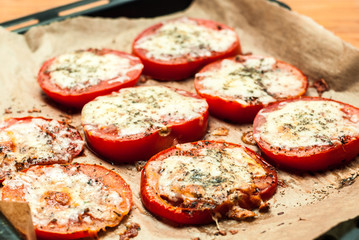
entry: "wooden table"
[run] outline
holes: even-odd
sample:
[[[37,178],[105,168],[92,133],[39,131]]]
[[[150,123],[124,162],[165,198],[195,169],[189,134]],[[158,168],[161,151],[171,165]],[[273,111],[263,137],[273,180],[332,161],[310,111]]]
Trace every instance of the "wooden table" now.
[[[290,6],[293,10],[310,17],[329,30],[333,32],[338,36],[357,47],[359,47],[359,0],[280,0]],[[44,0],[0,0],[0,22],[2,22],[10,20],[34,13],[74,2],[74,0],[58,0],[54,1]]]

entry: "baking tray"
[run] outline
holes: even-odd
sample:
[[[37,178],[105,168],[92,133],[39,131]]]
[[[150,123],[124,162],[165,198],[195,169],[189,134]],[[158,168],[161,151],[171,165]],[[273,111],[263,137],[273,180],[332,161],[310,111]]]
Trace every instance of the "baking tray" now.
[[[178,0],[174,1],[162,0],[154,0],[150,1],[146,0],[111,0],[107,1],[99,0],[83,0],[44,11],[33,14],[9,21],[4,22],[0,24],[3,28],[14,28],[13,32],[22,34],[28,31],[31,27],[45,25],[55,22],[78,16],[107,17],[111,18],[120,17],[137,18],[141,17],[150,18],[168,14],[183,10],[187,8],[191,4],[193,0]],[[359,239],[359,217],[358,217],[339,224],[317,238],[317,240],[332,240],[339,239],[344,240]],[[17,240],[22,238],[20,236],[6,219],[0,211],[0,240]],[[282,2],[274,0],[269,0],[289,10],[291,10],[289,6]],[[33,20],[37,20],[37,23],[22,27],[20,26],[25,23]],[[103,3],[94,7],[86,8],[86,6],[96,3]],[[62,13],[73,9],[72,13],[63,15]],[[82,10],[76,11],[77,8],[81,8]]]

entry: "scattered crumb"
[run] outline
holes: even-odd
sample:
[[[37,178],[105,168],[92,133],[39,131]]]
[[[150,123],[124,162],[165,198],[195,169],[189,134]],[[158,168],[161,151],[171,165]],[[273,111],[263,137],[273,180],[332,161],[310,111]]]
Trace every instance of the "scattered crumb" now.
[[[29,113],[41,113],[41,110],[34,107],[33,108],[33,109],[26,111]]]
[[[358,173],[352,173],[351,176],[340,180],[338,189],[343,188],[343,187],[352,185],[355,181],[358,176],[359,176]]]
[[[148,81],[149,79],[149,77],[147,76],[141,75],[139,79],[140,84],[141,83],[144,83]]]
[[[227,136],[229,131],[227,128],[223,127],[219,127],[215,129],[211,132],[211,135],[216,136]]]
[[[11,107],[8,107],[10,108],[7,108],[4,110],[4,114],[11,114],[12,112]]]
[[[247,53],[244,53],[241,55],[246,56],[250,56],[254,53],[250,52],[245,52]]]
[[[249,132],[244,132],[242,135],[241,139],[243,142],[243,143],[251,145],[256,145],[256,143],[253,138],[253,131],[247,131]]]
[[[288,186],[285,180],[278,180],[277,182],[278,186],[283,187],[283,188],[288,187]]]
[[[137,161],[135,164],[136,169],[137,171],[141,171],[145,165],[146,163],[146,161]]]
[[[142,229],[141,228],[139,224],[135,223],[128,223],[130,224],[126,224],[126,229],[124,233],[120,234],[120,240],[128,240],[128,239],[136,237],[138,235],[138,231]]]
[[[21,110],[18,110],[17,113],[23,113],[25,111]]]
[[[259,207],[259,212],[268,212],[270,206],[268,202],[262,202],[260,206]]]
[[[232,229],[234,230],[229,230],[229,232],[233,235],[237,234],[238,232],[238,230]]]
[[[316,88],[317,92],[320,98],[322,95],[322,93],[328,91],[330,89],[329,86],[326,81],[322,78],[321,79],[316,81],[313,83],[313,87]]]
[[[227,234],[225,230],[219,230],[219,231],[215,233],[215,235],[219,235],[226,236]]]
[[[68,119],[72,119],[72,116],[67,114],[61,114],[58,116]]]
[[[200,240],[200,238],[198,237],[194,237],[196,238],[192,238],[191,240]]]
[[[277,215],[283,215],[284,213],[285,212],[281,212],[277,213]]]
[[[67,124],[71,124],[72,122],[72,116],[67,114],[60,114],[59,116],[65,119],[62,120]]]

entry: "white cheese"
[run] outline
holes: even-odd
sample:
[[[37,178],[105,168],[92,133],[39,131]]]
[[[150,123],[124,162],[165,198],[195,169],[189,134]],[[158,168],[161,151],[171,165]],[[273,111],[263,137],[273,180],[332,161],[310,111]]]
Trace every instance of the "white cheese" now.
[[[114,127],[118,130],[118,137],[128,136],[142,133],[163,128],[168,124],[173,123],[190,120],[201,116],[208,106],[204,99],[199,99],[182,95],[166,87],[160,86],[148,86],[144,87],[126,88],[107,96],[99,97],[85,105],[82,111],[82,120],[85,130],[91,131],[95,127],[99,128]]]
[[[336,102],[322,100],[324,101],[299,101],[284,103],[281,104],[278,110],[270,112],[260,112],[267,120],[258,128],[257,139],[261,138],[272,146],[279,147],[283,149],[287,149],[299,147],[303,147],[329,145],[340,143],[340,138],[344,136],[349,136],[351,137],[359,135],[359,123],[358,119],[351,119],[342,111],[343,105]]]
[[[219,68],[196,74],[196,78],[201,78],[200,83],[203,87],[200,91],[207,94],[216,95],[233,100],[245,105],[254,101],[265,104],[276,101],[276,98],[283,97],[296,96],[303,91],[303,81],[297,76],[286,70],[280,69],[273,70],[273,66],[276,62],[275,58],[265,57],[266,58],[247,59],[243,62],[239,62],[227,59],[222,61]]]
[[[55,219],[56,223],[61,226],[65,226],[70,222],[79,222],[79,217],[86,213],[90,215],[95,219],[102,219],[111,221],[115,221],[118,217],[114,211],[119,208],[123,200],[117,192],[110,189],[100,182],[96,182],[88,176],[77,171],[75,166],[70,173],[64,172],[64,167],[55,164],[53,167],[42,169],[41,174],[36,174],[31,168],[26,172],[19,172],[11,179],[5,180],[5,183],[9,188],[16,189],[23,186],[25,195],[25,200],[29,203],[31,210],[33,222],[35,226],[46,226]],[[56,192],[66,195],[66,204],[61,204],[55,200],[47,198],[50,194]],[[94,221],[88,217],[83,220],[90,224]]]
[[[236,34],[233,30],[227,29],[220,29],[222,30],[212,29],[199,25],[196,21],[186,18],[181,18],[174,21],[163,22],[163,24],[154,34],[148,35],[138,40],[135,45],[135,48],[146,50],[146,57],[148,58],[166,61],[173,59],[180,58],[184,56],[190,58],[203,57],[207,57],[211,56],[212,52],[221,52],[225,51],[234,44],[237,39]]]
[[[221,150],[217,149],[202,149],[193,156],[170,156],[161,161],[151,161],[148,167],[159,173],[158,188],[159,194],[166,197],[170,200],[176,202],[180,200],[187,202],[195,201],[197,197],[202,201],[214,202],[220,204],[236,195],[237,191],[249,189],[253,186],[253,177],[265,176],[266,171],[241,148],[233,148],[227,147]],[[187,151],[192,146],[187,146]]]
[[[86,51],[78,51],[73,53],[64,54],[56,58],[47,70],[50,74],[52,83],[64,89],[82,90],[98,84],[103,81],[109,81],[107,83],[124,82],[130,79],[127,75],[128,72],[136,70],[142,70],[143,66],[141,63],[135,65],[131,64],[131,57],[126,58],[110,53],[102,55],[98,55],[92,52]]]
[[[16,164],[20,164],[25,168],[33,164],[40,163],[45,163],[49,161],[54,162],[70,162],[73,157],[69,151],[74,147],[73,151],[78,152],[83,148],[84,144],[83,139],[70,139],[69,135],[73,134],[77,130],[65,128],[58,122],[54,120],[49,122],[40,118],[35,118],[30,121],[22,121],[0,131],[0,142],[4,144],[9,143],[11,144],[11,148],[3,148],[1,158],[1,165],[0,178],[5,177],[2,175],[16,171]]]

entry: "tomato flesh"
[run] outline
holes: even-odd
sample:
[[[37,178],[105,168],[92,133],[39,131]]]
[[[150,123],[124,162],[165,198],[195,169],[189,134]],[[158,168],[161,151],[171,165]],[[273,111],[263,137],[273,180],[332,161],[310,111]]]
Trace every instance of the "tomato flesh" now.
[[[283,105],[298,102],[312,102],[319,101],[339,104],[342,112],[344,112],[344,118],[348,120],[349,123],[355,125],[359,128],[359,109],[347,104],[338,101],[315,97],[302,97],[302,98],[287,100],[272,104],[261,110],[256,117],[253,124],[253,131],[254,139],[263,152],[270,161],[277,166],[289,170],[291,169],[303,171],[313,170],[311,171],[323,170],[335,167],[351,160],[359,154],[359,134],[353,135],[349,132],[335,136],[331,139],[329,139],[327,144],[304,146],[299,145],[295,147],[288,148],[275,146],[274,144],[263,139],[261,131],[261,127],[268,119],[263,115],[278,111]],[[328,117],[322,114],[319,119],[325,120]]]
[[[241,53],[241,49],[239,40],[237,35],[233,44],[225,50],[220,52],[212,51],[209,56],[190,57],[185,55],[168,60],[159,60],[155,58],[146,56],[147,52],[146,50],[136,46],[137,42],[141,41],[145,37],[155,34],[165,23],[159,23],[145,30],[137,36],[132,45],[132,52],[141,59],[144,65],[144,74],[148,75],[158,80],[166,81],[175,80],[180,80],[188,78],[194,75],[200,68],[209,63],[219,59],[236,55]],[[189,18],[191,20],[196,22],[200,26],[219,31],[223,29],[233,30],[225,25],[208,20]],[[171,21],[176,21],[176,19]]]
[[[180,144],[165,150],[152,157],[147,163],[142,172],[141,179],[141,196],[144,206],[151,212],[156,215],[180,224],[206,224],[214,221],[213,219],[218,213],[223,216],[228,215],[229,210],[235,208],[239,204],[241,209],[252,209],[258,207],[261,200],[268,200],[276,191],[277,182],[276,171],[268,164],[262,160],[259,156],[249,149],[242,146],[230,143],[211,141],[201,141],[185,144]],[[254,177],[254,181],[252,187],[255,185],[254,189],[250,188],[242,191],[241,197],[239,201],[235,200],[229,198],[218,203],[215,200],[206,202],[207,197],[202,196],[191,202],[186,204],[167,199],[165,196],[162,196],[159,190],[159,177],[163,170],[158,171],[153,169],[152,166],[156,166],[166,159],[172,157],[181,156],[193,158],[194,163],[199,155],[200,151],[208,149],[220,152],[222,148],[242,148],[266,174]],[[201,172],[194,177],[203,176]],[[199,189],[194,191],[199,194]],[[192,169],[189,174],[194,171]],[[190,185],[190,187],[197,188]]]
[[[268,103],[289,98],[295,98],[305,94],[308,86],[308,81],[306,76],[300,71],[290,64],[277,60],[276,61],[269,71],[280,71],[291,74],[299,84],[298,89],[291,92],[289,90],[290,86],[285,88],[279,94],[272,93],[265,86],[263,91],[267,92],[273,99],[269,101],[265,101],[261,100],[260,95],[241,96],[239,91],[236,96],[230,95],[225,91],[222,93],[221,91],[212,89],[205,86],[206,78],[206,74],[210,74],[210,78],[216,78],[215,72],[223,69],[222,65],[225,62],[232,62],[234,66],[249,61],[267,59],[263,57],[248,55],[250,56],[239,56],[224,59],[208,64],[195,75],[195,88],[198,94],[207,100],[210,107],[210,113],[219,118],[234,122],[243,123],[248,123],[252,122],[258,111],[268,104]],[[229,82],[235,79],[236,70],[221,78]],[[242,74],[251,74],[253,68],[248,66]],[[258,80],[251,76],[252,82],[254,83]],[[254,92],[254,88],[249,90]],[[233,91],[233,88],[228,90]]]
[[[51,81],[51,72],[49,69],[56,59],[56,57],[48,60],[43,64],[39,71],[37,80],[42,89],[50,98],[59,103],[69,107],[80,108],[85,104],[98,96],[105,95],[122,88],[135,86],[142,72],[142,64],[138,58],[130,54],[116,50],[106,49],[88,49],[81,52],[89,52],[99,56],[103,56],[107,54],[113,54],[120,58],[127,59],[130,61],[130,65],[134,66],[137,65],[141,65],[139,69],[128,71],[123,75],[127,77],[126,80],[118,82],[114,81],[117,77],[110,79],[102,79],[95,85],[89,86],[83,89],[62,88]]]
[[[83,118],[82,122],[87,142],[91,149],[96,153],[107,160],[115,163],[132,162],[140,160],[146,160],[155,154],[162,150],[179,143],[194,141],[202,138],[206,133],[208,121],[208,105],[204,102],[206,107],[203,111],[199,112],[199,116],[188,120],[173,121],[169,120],[162,129],[150,129],[134,135],[119,136],[117,133],[117,128],[111,131],[91,125],[91,122],[88,122]],[[197,99],[202,99],[197,96],[189,92],[172,88],[172,90],[184,96]],[[159,99],[155,101],[161,101]]]
[[[49,224],[34,224],[36,234],[39,239],[76,239],[86,237],[96,237],[98,231],[108,226],[111,227],[118,225],[124,216],[128,214],[132,205],[132,193],[130,188],[120,175],[101,166],[85,164],[73,164],[71,165],[58,165],[38,166],[32,167],[26,170],[25,173],[30,172],[33,174],[40,174],[45,171],[51,171],[54,166],[61,167],[70,177],[73,173],[73,168],[76,168],[76,172],[87,175],[94,182],[92,183],[99,182],[108,189],[109,189],[118,193],[122,200],[120,204],[116,208],[118,218],[116,220],[94,219],[92,224],[81,220],[80,215],[78,220],[69,220],[68,224],[61,225],[53,221]],[[25,196],[24,188],[15,188],[5,184],[2,193],[2,200],[11,201],[26,201]],[[63,205],[58,207],[66,206],[71,203],[71,198],[67,199],[63,197],[63,196],[67,194],[66,190],[57,189],[56,187],[52,187],[48,186],[49,190],[58,192],[55,193],[64,195],[53,201],[57,201]],[[49,196],[43,196],[44,199],[49,199]],[[48,209],[45,210],[51,211],[51,205]],[[30,208],[35,206],[31,206],[30,202]]]

